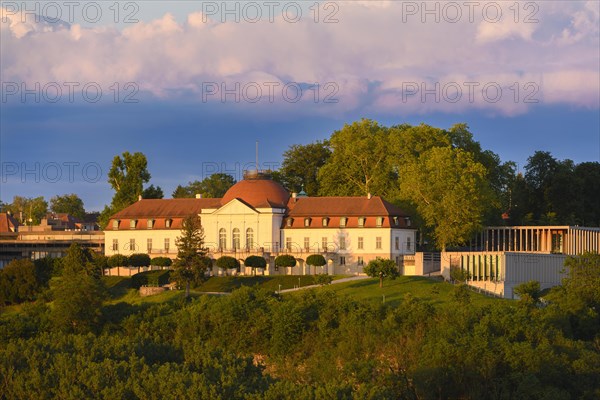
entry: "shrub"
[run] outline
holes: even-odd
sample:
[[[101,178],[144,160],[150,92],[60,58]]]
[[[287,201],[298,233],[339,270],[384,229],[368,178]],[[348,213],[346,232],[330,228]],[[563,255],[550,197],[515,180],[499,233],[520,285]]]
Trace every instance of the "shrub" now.
[[[146,285],[151,286],[161,286],[169,283],[170,276],[171,270],[158,270],[156,271],[151,271],[143,272],[136,274],[132,276],[130,284],[132,288],[138,289],[142,286]]]
[[[150,264],[154,266],[167,267],[171,266],[172,264],[172,259],[171,259],[168,257],[155,257],[154,259],[153,257]]]

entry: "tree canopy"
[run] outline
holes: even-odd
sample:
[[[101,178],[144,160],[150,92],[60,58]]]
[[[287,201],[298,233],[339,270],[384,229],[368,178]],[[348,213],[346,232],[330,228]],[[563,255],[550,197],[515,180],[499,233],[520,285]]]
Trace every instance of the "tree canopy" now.
[[[382,288],[383,286],[383,281],[385,278],[394,279],[399,276],[399,272],[398,268],[393,260],[387,259],[382,259],[378,258],[370,261],[363,269],[364,273],[371,277],[379,278],[379,287]]]
[[[196,194],[200,194],[206,198],[221,198],[226,193],[228,189],[236,183],[235,179],[231,175],[223,173],[216,173],[205,178],[201,181],[197,181],[189,182],[187,186],[178,185],[172,195],[175,198],[194,198]]]
[[[82,220],[85,216],[84,204],[81,198],[74,193],[72,194],[67,194],[60,196],[55,196],[50,199],[50,210],[55,213],[66,213],[78,218]]]
[[[191,282],[197,282],[202,280],[207,269],[210,268],[210,260],[206,256],[208,250],[204,247],[204,232],[199,215],[193,215],[184,218],[181,234],[176,240],[176,244],[178,249],[178,254],[173,264],[173,268],[174,272],[173,277],[178,282],[185,282],[186,286],[186,297],[189,297],[189,287]]]

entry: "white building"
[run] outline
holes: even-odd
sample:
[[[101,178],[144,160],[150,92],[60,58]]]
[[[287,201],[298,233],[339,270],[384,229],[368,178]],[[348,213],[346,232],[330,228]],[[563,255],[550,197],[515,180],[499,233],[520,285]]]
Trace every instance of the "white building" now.
[[[270,179],[269,174],[253,171],[245,174],[244,179],[230,188],[222,198],[168,199],[155,199],[141,200],[112,216],[105,231],[105,255],[117,254],[148,253],[151,257],[164,256],[175,258],[178,253],[174,243],[181,234],[182,222],[188,215],[200,215],[205,237],[205,244],[210,250],[209,256],[216,259],[222,255],[232,255],[242,261],[249,255],[263,255],[269,264],[265,274],[284,273],[289,271],[276,271],[272,261],[278,254],[293,254],[299,263],[289,273],[294,274],[331,273],[362,273],[362,266],[377,257],[394,259],[401,265],[404,256],[414,254],[415,230],[410,227],[410,219],[403,211],[377,196],[351,197],[311,197],[290,195],[280,184]],[[323,254],[329,262],[323,270],[313,271],[303,262],[309,254]]]

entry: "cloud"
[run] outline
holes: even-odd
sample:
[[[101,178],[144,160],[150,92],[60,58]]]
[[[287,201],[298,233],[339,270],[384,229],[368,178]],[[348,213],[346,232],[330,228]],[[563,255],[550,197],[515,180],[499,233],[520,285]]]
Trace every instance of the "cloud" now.
[[[513,3],[503,3],[503,19],[493,22],[478,8],[471,15],[466,8],[458,14],[441,2],[436,8],[420,9],[422,2],[372,2],[341,2],[337,10],[320,10],[319,19],[306,7],[301,21],[292,23],[279,11],[271,21],[250,22],[242,17],[239,22],[220,23],[218,18],[195,11],[179,22],[172,12],[165,12],[161,17],[122,28],[103,25],[84,26],[33,18],[19,18],[10,10],[3,9],[0,27],[3,38],[3,81],[31,84],[38,82],[96,82],[107,91],[115,83],[135,82],[141,91],[162,99],[171,98],[222,102],[222,96],[205,96],[206,83],[225,84],[226,88],[256,84],[264,88],[275,83],[282,87],[291,82],[302,86],[307,97],[291,103],[280,92],[273,102],[261,99],[262,109],[274,110],[303,106],[315,114],[367,110],[407,113],[486,111],[508,115],[522,114],[535,104],[523,100],[534,91],[538,102],[553,104],[562,103],[585,107],[598,107],[598,20],[598,8],[595,2],[570,4],[564,10],[552,4],[539,3],[534,23],[524,23],[523,19],[532,10],[521,10],[518,20],[509,8]],[[318,102],[314,100],[315,92],[305,88],[315,84],[322,90],[329,83],[329,91],[319,93]],[[322,107],[322,99],[333,92],[337,102]],[[502,97],[497,101],[490,101],[491,90],[502,88]],[[323,23],[326,12],[335,11],[336,23]],[[458,87],[464,92],[457,102],[449,93]],[[477,83],[474,99],[469,99],[468,93],[473,82]],[[414,83],[420,92],[408,96]],[[480,91],[488,87],[488,98]]]

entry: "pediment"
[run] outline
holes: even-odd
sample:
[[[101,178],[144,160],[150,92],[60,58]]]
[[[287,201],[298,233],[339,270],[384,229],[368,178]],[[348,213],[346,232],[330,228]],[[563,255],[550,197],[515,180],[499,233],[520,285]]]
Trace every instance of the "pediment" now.
[[[250,214],[255,215],[260,213],[255,209],[244,202],[236,198],[230,201],[212,213],[214,215],[245,215]]]

